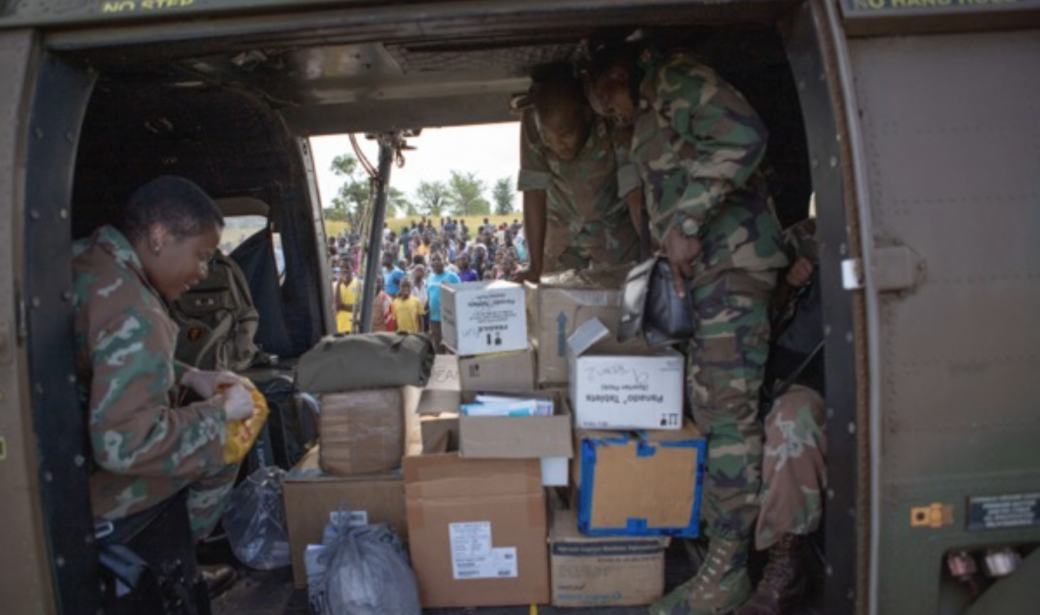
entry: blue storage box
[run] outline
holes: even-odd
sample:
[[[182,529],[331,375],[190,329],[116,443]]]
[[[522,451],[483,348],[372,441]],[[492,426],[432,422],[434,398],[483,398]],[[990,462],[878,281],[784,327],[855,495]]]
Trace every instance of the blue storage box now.
[[[575,474],[578,491],[578,527],[582,533],[594,536],[664,536],[695,537],[699,535],[700,505],[706,454],[706,442],[690,421],[686,421],[683,429],[676,431],[644,431],[626,432],[578,431],[577,436],[580,452]]]

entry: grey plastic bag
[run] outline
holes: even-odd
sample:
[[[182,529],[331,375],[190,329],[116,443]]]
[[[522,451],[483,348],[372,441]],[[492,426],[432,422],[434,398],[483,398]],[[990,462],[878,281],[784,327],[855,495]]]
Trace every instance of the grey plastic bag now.
[[[311,591],[312,610],[319,615],[422,615],[416,581],[400,539],[385,523],[349,528],[345,523],[328,525],[323,538],[323,550],[319,557],[324,569],[320,578],[309,580],[318,582],[319,587]]]
[[[282,496],[282,487],[285,471],[277,467],[270,466],[258,469],[232,491],[228,506],[223,515],[222,522],[234,555],[245,565],[260,570],[270,570],[290,565],[290,549],[285,524],[285,514]]]

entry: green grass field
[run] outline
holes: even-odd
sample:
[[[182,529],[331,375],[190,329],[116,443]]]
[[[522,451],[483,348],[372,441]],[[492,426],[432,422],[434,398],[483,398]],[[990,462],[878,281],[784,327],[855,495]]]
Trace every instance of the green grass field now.
[[[465,220],[467,225],[471,230],[471,235],[478,226],[483,223],[483,219],[486,217],[493,223],[497,225],[503,222],[512,223],[514,219],[522,221],[522,213],[516,213],[502,216],[496,215],[485,216],[481,215],[457,218],[452,216],[453,219],[458,219]],[[410,225],[413,221],[418,222],[422,217],[406,217],[408,218],[394,219],[388,221],[390,229],[398,234],[406,225]],[[345,222],[331,221],[325,221],[326,233],[330,236],[337,235],[345,230],[347,226]],[[439,228],[439,218],[433,220],[433,224]]]

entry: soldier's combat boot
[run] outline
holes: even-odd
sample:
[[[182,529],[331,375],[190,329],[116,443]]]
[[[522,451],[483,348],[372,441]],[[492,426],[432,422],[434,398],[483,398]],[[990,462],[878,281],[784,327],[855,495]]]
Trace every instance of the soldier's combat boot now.
[[[735,541],[714,539],[710,544],[709,551],[696,576],[650,606],[650,615],[728,615],[741,606],[751,593],[752,588],[747,572],[748,540]]]
[[[786,534],[768,552],[768,562],[764,570],[763,576],[750,600],[738,611],[737,615],[786,615],[790,609],[804,599],[808,589],[807,575],[805,569],[803,555],[805,539],[801,536]]]

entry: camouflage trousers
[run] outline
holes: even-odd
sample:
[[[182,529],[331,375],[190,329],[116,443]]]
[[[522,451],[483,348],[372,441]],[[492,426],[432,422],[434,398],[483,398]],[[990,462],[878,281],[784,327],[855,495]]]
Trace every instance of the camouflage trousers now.
[[[775,402],[765,421],[765,438],[761,508],[756,527],[756,547],[765,551],[786,534],[806,535],[815,531],[819,526],[822,515],[822,494],[826,488],[825,457],[826,453],[825,422],[825,403],[815,390],[794,384]]]
[[[757,418],[759,394],[769,350],[769,303],[776,281],[776,271],[756,272],[729,270],[703,281],[706,275],[697,276],[693,282],[693,296],[697,330],[688,348],[688,384],[695,423],[707,439],[707,467],[702,509],[707,523],[707,537],[716,539],[735,540],[750,538],[758,512],[758,498],[761,481],[763,424]]]
[[[230,498],[230,494],[239,470],[240,463],[234,463],[223,467],[218,470],[204,476],[187,487],[187,506],[193,538],[197,541],[207,537],[214,529],[224,513]]]

